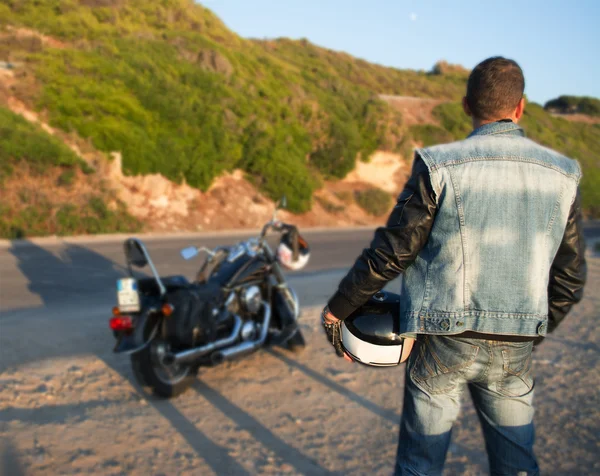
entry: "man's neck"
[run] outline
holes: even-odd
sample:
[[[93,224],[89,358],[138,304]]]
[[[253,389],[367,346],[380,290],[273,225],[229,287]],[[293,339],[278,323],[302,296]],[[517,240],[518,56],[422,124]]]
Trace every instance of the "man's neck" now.
[[[477,129],[482,126],[488,124],[492,123],[506,120],[510,120],[515,123],[514,119],[510,118],[505,118],[490,120],[486,120],[474,118],[472,118],[472,120],[473,130]]]

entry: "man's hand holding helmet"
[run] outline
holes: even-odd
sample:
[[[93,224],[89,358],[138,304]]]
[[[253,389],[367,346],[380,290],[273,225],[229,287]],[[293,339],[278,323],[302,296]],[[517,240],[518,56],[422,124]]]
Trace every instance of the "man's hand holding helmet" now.
[[[398,365],[407,360],[415,339],[402,337],[400,330],[400,296],[387,291],[380,291],[374,295],[364,304],[356,309],[341,321],[333,315],[328,306],[322,312],[322,323],[328,339],[336,351],[337,355],[351,361],[356,361],[366,365],[381,367]]]
[[[329,343],[333,346],[338,357],[342,357],[349,362],[353,362],[353,360],[344,350],[341,339],[341,325],[342,321],[338,319],[330,312],[327,306],[322,310],[321,323],[323,327]]]

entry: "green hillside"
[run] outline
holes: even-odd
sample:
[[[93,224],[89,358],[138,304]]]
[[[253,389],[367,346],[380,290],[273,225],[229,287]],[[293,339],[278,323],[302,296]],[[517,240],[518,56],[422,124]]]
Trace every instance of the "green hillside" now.
[[[11,0],[0,4],[0,61],[10,61],[34,76],[33,86],[15,90],[20,100],[47,114],[51,125],[89,140],[99,151],[122,151],[125,174],[160,173],[169,178],[206,190],[214,178],[224,171],[240,168],[272,199],[286,193],[291,211],[304,211],[310,209],[313,193],[324,178],[342,178],[353,168],[357,155],[365,159],[374,149],[408,152],[413,139],[421,143],[460,137],[468,129],[452,103],[441,106],[440,118],[448,131],[438,131],[435,126],[406,127],[400,113],[377,98],[380,93],[459,100],[465,88],[466,71],[443,63],[429,73],[382,67],[305,42],[285,39],[268,41],[246,40],[229,31],[211,11],[188,0]],[[581,159],[589,184],[598,183],[598,162],[590,153],[600,145],[597,128],[554,119],[540,108],[531,109],[532,136]],[[42,40],[25,39],[15,33],[14,27],[28,28],[62,41],[62,47],[46,47]],[[585,199],[590,209],[595,202],[588,186]]]
[[[292,211],[308,210],[312,195],[321,177],[344,177],[353,167],[357,153],[366,158],[376,148],[396,149],[402,137],[400,115],[378,100],[375,93],[387,91],[428,96],[459,97],[462,80],[374,66],[340,53],[330,52],[304,42],[279,41],[263,42],[244,40],[226,29],[210,11],[187,0],[103,0],[67,1],[47,0],[34,2],[16,1],[0,5],[0,19],[6,25],[24,26],[64,41],[65,49],[45,48],[40,44],[4,39],[0,60],[24,62],[32,68],[40,87],[29,99],[38,109],[48,111],[52,125],[91,139],[95,147],[103,151],[122,150],[125,172],[130,174],[159,172],[176,181],[184,178],[189,184],[206,190],[214,177],[237,166],[247,172],[265,193],[274,198],[286,192]]]

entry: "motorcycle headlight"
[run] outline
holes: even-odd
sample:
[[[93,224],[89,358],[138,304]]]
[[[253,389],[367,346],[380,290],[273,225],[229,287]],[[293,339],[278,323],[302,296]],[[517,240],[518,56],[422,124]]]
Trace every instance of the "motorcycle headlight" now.
[[[262,304],[262,297],[260,289],[258,286],[251,286],[242,291],[241,296],[241,300],[244,307],[247,311],[254,314],[258,312],[261,308]]]

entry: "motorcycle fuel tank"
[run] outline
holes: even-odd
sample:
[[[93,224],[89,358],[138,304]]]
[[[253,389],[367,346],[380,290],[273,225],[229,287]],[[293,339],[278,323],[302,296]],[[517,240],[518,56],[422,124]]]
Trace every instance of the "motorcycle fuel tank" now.
[[[209,280],[211,282],[217,282],[220,286],[231,288],[255,282],[261,282],[264,278],[265,274],[268,270],[268,261],[261,255],[253,256],[244,255],[231,262],[226,260],[214,271]]]

